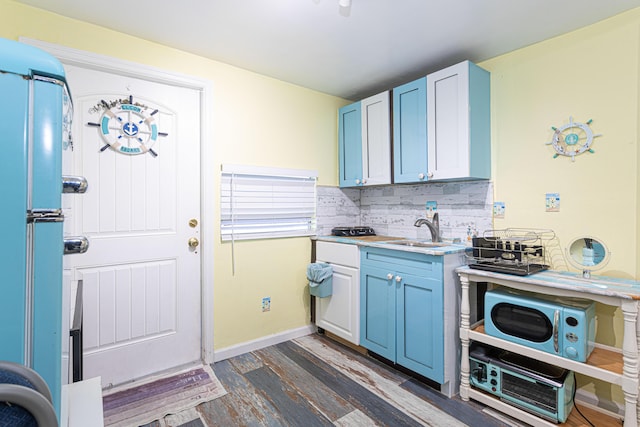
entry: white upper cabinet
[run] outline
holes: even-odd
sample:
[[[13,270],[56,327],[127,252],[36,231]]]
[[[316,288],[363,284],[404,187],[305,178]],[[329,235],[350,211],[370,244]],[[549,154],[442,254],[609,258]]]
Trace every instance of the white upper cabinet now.
[[[362,137],[363,185],[370,185],[391,184],[391,150],[390,127],[390,97],[389,90],[385,92],[372,96],[361,101],[362,125]]]
[[[489,179],[491,171],[490,140],[490,73],[467,60],[461,63],[427,75],[427,116],[428,176],[429,180]]]

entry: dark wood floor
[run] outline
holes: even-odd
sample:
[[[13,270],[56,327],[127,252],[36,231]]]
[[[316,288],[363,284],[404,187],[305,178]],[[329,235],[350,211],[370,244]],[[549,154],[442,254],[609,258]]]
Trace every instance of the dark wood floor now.
[[[213,401],[202,404],[189,412],[170,417],[150,424],[145,427],[282,426],[444,426],[465,426],[501,427],[507,425],[483,412],[481,406],[472,402],[463,402],[458,398],[448,399],[430,387],[371,358],[323,336],[312,335],[215,363],[213,371],[229,393]]]

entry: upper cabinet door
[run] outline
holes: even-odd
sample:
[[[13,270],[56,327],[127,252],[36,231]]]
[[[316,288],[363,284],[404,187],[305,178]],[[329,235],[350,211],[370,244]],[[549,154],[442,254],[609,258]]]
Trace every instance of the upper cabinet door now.
[[[390,95],[388,90],[379,94],[372,96],[361,101],[362,123],[362,157],[363,185],[370,185],[391,184],[391,157],[390,122]]]
[[[339,170],[340,176],[339,183],[340,187],[350,187],[387,184],[391,184],[391,148],[390,125],[390,107],[389,90],[356,103],[343,107],[339,111]]]
[[[455,65],[431,74],[427,76],[428,161],[430,177],[435,180],[466,179],[490,179],[490,74],[468,60]]]
[[[357,102],[340,108],[338,113],[339,117],[339,187],[351,187],[361,185],[362,177],[362,119],[360,102]]]
[[[417,80],[398,87],[393,90],[393,145],[394,183],[406,183],[426,181],[428,169],[427,156],[427,95],[426,76]]]

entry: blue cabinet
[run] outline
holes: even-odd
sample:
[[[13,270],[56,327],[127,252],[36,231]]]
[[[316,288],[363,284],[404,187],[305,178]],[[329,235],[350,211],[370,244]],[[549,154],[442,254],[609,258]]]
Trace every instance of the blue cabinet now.
[[[360,345],[390,360],[395,361],[396,343],[396,289],[393,270],[375,263],[367,263],[361,262],[360,317],[361,330]],[[368,252],[360,255],[369,256],[372,254]]]
[[[360,297],[361,323],[360,344],[368,350],[437,382],[444,383],[444,353],[443,268],[442,257],[410,252],[364,247],[361,254],[361,290]]]
[[[389,92],[385,91],[356,103],[344,107],[339,110],[339,187],[351,187],[387,184],[391,184],[391,161],[390,104]]]
[[[490,73],[467,60],[422,78],[395,88],[393,92],[393,125],[394,183],[417,183],[433,180],[489,179],[491,170],[490,153]]]
[[[339,136],[338,140],[339,144],[339,183],[340,187],[349,187],[357,185],[362,177],[362,128],[361,105],[359,101],[339,109]]]
[[[352,187],[388,184],[392,183],[391,168],[393,162],[393,183],[416,183],[439,180],[489,179],[491,173],[490,138],[490,73],[469,61],[464,61],[393,89],[392,133],[390,129],[389,104],[389,92],[384,92],[339,109],[339,187]],[[393,133],[393,148],[391,149],[390,134]]]
[[[394,183],[409,183],[426,181],[428,170],[427,145],[427,95],[426,76],[415,81],[400,86],[393,89],[393,127]]]

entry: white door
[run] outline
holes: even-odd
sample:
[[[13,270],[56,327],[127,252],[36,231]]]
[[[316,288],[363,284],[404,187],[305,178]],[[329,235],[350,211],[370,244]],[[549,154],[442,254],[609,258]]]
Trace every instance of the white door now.
[[[65,235],[88,236],[91,245],[85,254],[65,255],[65,267],[73,282],[83,279],[84,378],[101,376],[103,387],[129,382],[148,375],[201,361],[201,288],[199,247],[189,246],[189,239],[199,239],[200,223],[200,91],[75,66],[65,65],[74,105],[73,142],[72,158],[64,161],[64,174],[85,176],[89,184],[88,192],[80,195],[64,195]]]

